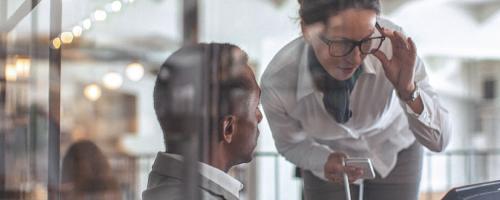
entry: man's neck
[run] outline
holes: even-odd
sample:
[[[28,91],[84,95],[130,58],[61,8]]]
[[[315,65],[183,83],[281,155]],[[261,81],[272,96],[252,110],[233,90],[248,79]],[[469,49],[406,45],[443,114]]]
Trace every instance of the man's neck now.
[[[230,161],[229,157],[226,152],[227,151],[223,151],[223,148],[219,146],[213,148],[212,154],[209,159],[208,164],[225,172],[226,172],[232,167],[232,163]]]

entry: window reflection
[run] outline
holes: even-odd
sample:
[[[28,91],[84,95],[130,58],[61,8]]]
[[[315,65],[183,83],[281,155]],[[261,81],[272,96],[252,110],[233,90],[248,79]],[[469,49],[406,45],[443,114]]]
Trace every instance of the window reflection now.
[[[60,175],[64,176],[64,157],[71,147],[82,140],[94,143],[108,162],[107,170],[114,183],[118,199],[138,199],[146,186],[147,175],[157,150],[162,148],[161,130],[156,121],[152,104],[152,92],[154,77],[164,59],[183,44],[183,0],[91,0],[87,1],[63,0],[62,32],[50,39],[50,1],[43,0],[8,31],[1,30],[0,55],[0,120],[0,154],[0,184],[3,196],[13,199],[47,199],[48,189],[49,125],[60,127]],[[500,179],[497,168],[500,164],[498,128],[498,78],[500,74],[499,39],[500,5],[498,1],[394,1],[382,1],[384,15],[406,28],[406,32],[415,38],[419,53],[428,67],[429,78],[452,115],[454,133],[449,151],[444,154],[426,153],[421,190],[422,199],[440,199],[446,191],[455,186]],[[289,41],[300,36],[300,25],[297,21],[297,0],[207,0],[198,5],[199,11],[198,41],[203,42],[227,42],[236,44],[249,53],[258,80],[275,53]],[[234,169],[231,173],[246,184],[242,196],[248,199],[301,199],[301,179],[291,176],[296,168],[278,155],[266,121],[264,120],[255,162]],[[50,48],[62,51],[60,119],[60,125],[48,117],[50,84],[49,53]],[[21,0],[0,0],[0,26],[10,19],[25,1]],[[65,193],[67,180],[61,177],[61,194]]]

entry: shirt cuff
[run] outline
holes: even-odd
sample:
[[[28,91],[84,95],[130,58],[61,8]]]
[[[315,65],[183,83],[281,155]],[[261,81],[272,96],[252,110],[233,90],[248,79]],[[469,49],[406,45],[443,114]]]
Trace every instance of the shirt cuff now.
[[[403,104],[404,109],[408,116],[412,117],[412,118],[416,119],[424,124],[429,125],[430,125],[431,121],[430,116],[428,110],[428,105],[426,105],[427,99],[427,98],[423,92],[420,92],[420,97],[422,101],[423,107],[422,113],[419,114],[413,111],[413,110],[407,103],[402,100],[400,100],[400,103]]]
[[[330,154],[334,152],[334,151],[326,147],[324,148],[318,148],[316,153],[317,157],[315,158],[319,159],[314,163],[318,163],[317,164],[311,171],[313,174],[322,179],[326,181],[328,181],[327,180],[324,174],[324,167],[327,161]]]

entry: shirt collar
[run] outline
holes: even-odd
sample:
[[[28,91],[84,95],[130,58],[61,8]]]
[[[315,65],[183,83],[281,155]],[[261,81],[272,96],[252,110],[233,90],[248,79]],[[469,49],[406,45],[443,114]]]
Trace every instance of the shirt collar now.
[[[199,165],[200,174],[204,177],[214,182],[227,190],[232,194],[237,197],[239,197],[239,193],[242,188],[243,190],[243,184],[233,177],[229,175],[221,170],[209,165],[202,162],[199,162],[200,166]],[[167,153],[160,153],[175,159],[182,162],[183,158],[181,155],[168,153]]]
[[[301,58],[299,62],[299,72],[298,77],[297,92],[296,97],[297,101],[312,93],[316,90],[308,65],[309,61],[308,60],[308,53],[310,47],[311,49],[310,45],[306,44],[304,49],[301,54]],[[363,69],[361,76],[365,74],[370,74],[375,75],[376,73],[375,67],[374,67],[373,63],[369,62],[369,57],[373,55],[368,55],[364,60],[362,65]]]

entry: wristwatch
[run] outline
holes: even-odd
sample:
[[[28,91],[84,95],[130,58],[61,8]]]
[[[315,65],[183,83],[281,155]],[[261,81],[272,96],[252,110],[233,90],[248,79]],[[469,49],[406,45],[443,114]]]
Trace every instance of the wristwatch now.
[[[412,102],[417,101],[415,100],[419,97],[420,93],[420,90],[417,85],[418,84],[414,83],[415,84],[415,88],[412,92],[408,98],[403,98],[399,95],[398,91],[397,93],[398,97],[402,100],[406,102]]]

